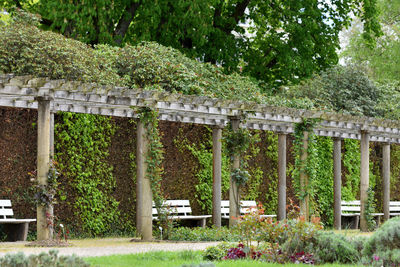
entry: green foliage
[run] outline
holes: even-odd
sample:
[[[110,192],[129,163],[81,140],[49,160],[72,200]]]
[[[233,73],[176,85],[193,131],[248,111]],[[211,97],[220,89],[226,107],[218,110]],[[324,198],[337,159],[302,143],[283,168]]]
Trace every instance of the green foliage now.
[[[393,80],[399,81],[400,61],[400,42],[399,38],[400,34],[400,22],[399,18],[400,14],[400,1],[374,0],[377,4],[379,11],[379,22],[381,25],[383,33],[376,41],[376,46],[370,46],[364,43],[362,31],[357,23],[349,31],[349,43],[346,47],[341,56],[347,61],[353,63],[367,66],[369,74],[376,80],[382,82]]]
[[[315,139],[315,150],[316,156],[314,157],[315,163],[317,170],[315,173],[315,178],[312,183],[314,194],[314,198],[316,202],[316,208],[325,226],[332,226],[333,224],[333,188],[333,162],[332,158],[333,150],[333,143],[332,138],[328,137],[317,136]]]
[[[114,129],[110,122],[110,118],[102,116],[98,116],[85,114],[61,113],[59,117],[60,121],[55,126],[55,155],[61,175],[59,196],[65,198],[65,203],[68,207],[73,209],[76,216],[81,221],[68,221],[75,228],[80,229],[88,235],[93,236],[105,234],[115,228],[119,219],[118,203],[112,196],[115,186],[115,180],[112,174],[112,168],[108,165],[107,160],[109,153],[110,138],[114,133]]]
[[[249,130],[248,129],[240,128],[234,131],[230,128],[229,128],[227,133],[224,138],[224,139],[226,143],[226,148],[230,156],[239,155],[239,156],[245,153],[249,147],[251,142],[251,138],[252,136]]]
[[[267,174],[267,178],[269,182],[269,185],[265,194],[266,200],[264,204],[265,214],[275,214],[277,210],[278,204],[278,190],[277,192],[278,184],[278,135],[272,132],[267,132],[265,136],[266,136],[266,144],[267,148],[265,154],[265,156],[271,160],[271,169]],[[252,198],[255,199],[257,198]]]
[[[360,167],[361,163],[360,154],[360,143],[358,140],[346,139],[344,141],[344,147],[345,151],[343,155],[343,165],[345,169],[345,181],[342,185],[342,200],[350,201],[351,200],[356,200],[359,192],[360,174]]]
[[[332,263],[355,264],[360,260],[361,256],[357,249],[349,239],[342,235],[332,232],[328,232],[320,231],[315,237],[313,249],[314,255],[317,261],[322,264],[325,263]]]
[[[199,169],[196,175],[199,181],[195,185],[196,192],[195,196],[198,203],[204,212],[208,213],[208,214],[212,212],[213,176],[213,170],[212,168],[213,164],[212,145],[211,130],[209,128],[208,134],[204,138],[204,142],[197,144],[194,143],[190,144],[186,137],[183,136],[181,131],[174,140],[175,145],[176,145],[181,153],[185,153],[185,151],[189,151],[197,160],[199,164]],[[222,165],[221,190],[222,194],[228,191],[230,179],[230,159],[226,154],[222,153]],[[222,144],[224,148],[224,143],[222,143]]]
[[[400,217],[395,217],[385,222],[370,238],[367,242],[362,252],[363,254],[363,263],[370,264],[376,266],[391,266],[400,264]]]
[[[159,132],[158,125],[158,112],[147,108],[144,108],[140,110],[138,118],[143,123],[146,130],[147,137],[148,141],[148,150],[146,156],[146,160],[147,168],[146,173],[147,177],[150,181],[151,185],[151,189],[153,194],[153,200],[157,208],[157,209],[161,209],[164,199],[161,188],[161,182],[163,170],[162,164],[164,157],[163,146],[161,142],[161,136]]]
[[[298,86],[291,87],[286,93],[289,98],[306,97],[310,99],[314,102],[316,107],[323,109],[328,109],[336,111],[355,115],[378,116],[384,116],[378,109],[377,106],[382,95],[380,89],[375,85],[373,81],[369,79],[364,68],[355,65],[343,66],[338,65],[323,72],[315,76]]]
[[[58,251],[54,250],[51,250],[47,253],[43,252],[38,255],[34,255],[26,256],[21,252],[14,254],[6,254],[4,257],[0,258],[0,265],[3,267],[68,267],[89,267],[90,265],[80,258],[74,255],[70,256],[58,256]]]
[[[245,170],[238,169],[234,169],[231,174],[232,180],[239,186],[244,186],[247,182],[249,179],[249,173]]]
[[[194,227],[196,228],[180,227],[175,227],[171,232],[168,238],[169,240],[180,241],[224,241],[233,242],[239,240],[237,233],[226,227],[216,228],[214,227],[210,228]]]
[[[365,217],[367,224],[368,229],[369,231],[373,231],[376,227],[377,226],[373,215],[371,215],[375,212],[374,193],[374,192],[370,186],[367,191],[367,201],[365,207]]]
[[[53,161],[50,162],[49,171],[47,177],[47,184],[39,184],[38,180],[36,178],[36,172],[32,173],[34,174],[29,173],[32,175],[31,180],[34,180],[35,183],[34,188],[35,193],[34,197],[36,205],[41,205],[47,207],[49,207],[57,203],[56,195],[59,183],[58,181],[59,173],[56,168],[56,163]]]
[[[279,238],[282,245],[282,251],[288,255],[292,255],[296,253],[303,252],[310,252],[310,246],[311,242],[322,228],[321,224],[317,218],[313,218],[311,222],[306,222],[301,216],[297,219],[293,220],[288,220],[283,224],[284,229],[283,233]]]
[[[293,143],[294,145],[295,161],[295,168],[293,172],[293,176],[295,192],[299,199],[302,200],[308,196],[309,196],[312,204],[314,201],[313,197],[315,196],[314,191],[314,182],[316,178],[317,168],[318,170],[317,161],[316,146],[315,137],[313,129],[318,120],[312,119],[306,119],[299,123],[295,124],[294,135],[295,139]],[[303,142],[305,132],[308,132],[308,144],[307,149],[308,150],[304,151]],[[301,185],[300,177],[301,173],[305,173],[308,178],[308,183]],[[300,157],[306,152],[308,157],[304,160]],[[315,206],[314,209],[315,212]]]
[[[211,246],[206,249],[203,253],[203,258],[206,260],[214,261],[218,261],[220,260],[227,255],[227,253],[228,249],[232,247],[232,244],[227,243],[223,242],[215,246]]]
[[[65,79],[81,81],[123,85],[119,77],[112,69],[103,67],[103,63],[108,62],[105,58],[98,56],[102,53],[94,53],[95,50],[80,42],[66,38],[61,35],[40,30],[34,26],[21,23],[10,23],[10,25],[4,26],[0,26],[0,73],[14,73],[18,75],[23,75],[30,74],[39,77],[48,77],[54,79]],[[106,49],[105,45],[97,49]]]
[[[279,85],[297,81],[302,78],[310,76],[314,71],[319,71],[337,63],[336,49],[339,48],[339,32],[351,22],[355,14],[362,19],[364,27],[364,38],[371,43],[375,35],[379,35],[379,25],[376,20],[377,16],[376,0],[333,0],[329,2],[320,2],[313,0],[298,1],[294,0],[268,2],[263,0],[245,1],[229,0],[221,2],[216,1],[196,0],[188,2],[184,0],[164,0],[156,2],[147,0],[135,1],[115,0],[90,1],[81,6],[78,1],[61,1],[43,0],[37,1],[23,0],[17,1],[1,0],[0,5],[10,9],[16,6],[38,14],[42,17],[41,26],[93,45],[100,43],[116,44],[127,43],[136,44],[142,41],[154,41],[178,49],[189,57],[223,65],[227,73],[240,70],[244,73],[262,80],[271,85]]]

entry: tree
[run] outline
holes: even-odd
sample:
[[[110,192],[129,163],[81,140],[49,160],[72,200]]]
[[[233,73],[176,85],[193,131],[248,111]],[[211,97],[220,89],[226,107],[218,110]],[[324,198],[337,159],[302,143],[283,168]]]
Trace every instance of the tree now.
[[[347,62],[368,66],[371,77],[376,80],[383,82],[391,80],[394,81],[400,81],[400,1],[388,0],[379,0],[378,6],[381,11],[379,18],[383,30],[383,34],[376,42],[376,46],[368,46],[363,42],[362,33],[362,29],[357,24],[352,27],[350,33],[349,44],[341,56],[346,59]]]
[[[126,43],[136,44],[142,41],[156,41],[164,45],[177,48],[189,56],[204,61],[223,65],[228,73],[240,70],[245,74],[263,80],[269,85],[274,86],[298,81],[303,78],[308,77],[315,71],[320,71],[337,63],[338,59],[336,50],[339,46],[338,34],[342,28],[348,26],[352,18],[351,12],[359,15],[364,23],[366,40],[370,40],[379,32],[376,16],[375,0],[332,0],[328,1],[314,0],[177,0],[87,0],[83,1],[71,0],[40,0],[36,1],[26,0],[0,0],[0,4],[9,10],[13,7],[22,8],[41,15],[43,26],[93,45],[100,43],[119,45]]]

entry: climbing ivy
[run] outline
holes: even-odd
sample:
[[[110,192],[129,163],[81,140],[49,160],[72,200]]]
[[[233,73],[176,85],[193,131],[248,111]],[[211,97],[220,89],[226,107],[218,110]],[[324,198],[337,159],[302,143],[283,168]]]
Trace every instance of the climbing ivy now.
[[[146,176],[150,180],[153,197],[153,201],[155,202],[156,208],[160,211],[162,207],[164,199],[162,192],[161,184],[163,169],[162,165],[164,156],[163,146],[161,142],[161,136],[159,132],[158,125],[158,112],[154,110],[147,108],[141,108],[138,112],[138,116],[139,120],[143,123],[147,131],[148,144],[148,148],[146,160],[147,165]]]
[[[361,163],[360,154],[360,142],[357,140],[348,139],[344,139],[344,147],[345,151],[343,155],[343,165],[345,169],[345,181],[342,185],[342,200],[350,201],[351,200],[356,200],[359,194],[360,176],[360,167]]]
[[[317,206],[314,198],[315,194],[313,186],[316,178],[317,169],[318,167],[316,157],[317,159],[315,136],[313,132],[314,127],[319,120],[313,119],[304,119],[302,122],[295,124],[295,128],[294,135],[295,139],[293,145],[294,143],[295,163],[295,167],[293,173],[294,187],[297,197],[301,200],[308,196],[310,201],[310,209],[316,211]],[[308,143],[307,152],[308,156],[305,161],[300,158],[303,153],[303,144],[304,132],[308,132]],[[306,173],[308,177],[308,185],[301,192],[300,181],[300,173]]]
[[[174,140],[175,145],[176,145],[181,153],[185,153],[188,151],[195,157],[199,164],[199,169],[195,175],[197,178],[197,182],[194,187],[196,191],[195,196],[196,200],[203,212],[212,213],[213,178],[213,170],[212,137],[212,130],[208,127],[204,127],[207,129],[207,133],[204,138],[205,141],[200,143],[190,143],[188,139],[183,134],[182,130],[180,129],[178,134]],[[226,153],[222,153],[222,164],[221,191],[223,195],[229,188],[230,166],[230,161]],[[225,144],[222,142],[222,151],[224,151]]]
[[[271,166],[270,170],[267,174],[268,184],[267,192],[265,194],[265,198],[266,200],[264,206],[265,214],[275,214],[277,210],[278,204],[278,190],[277,192],[278,184],[278,135],[272,132],[266,132],[266,144],[267,148],[265,153],[266,157],[271,160]]]
[[[316,136],[315,139],[316,144],[315,147],[316,156],[315,159],[315,165],[318,171],[315,172],[315,178],[312,184],[313,189],[316,203],[318,208],[317,210],[322,220],[326,226],[332,226],[333,224],[333,158],[332,159],[333,151],[333,142],[332,138],[328,137]]]
[[[79,229],[87,235],[92,236],[105,234],[116,228],[119,216],[118,203],[112,196],[114,190],[116,185],[115,180],[112,174],[112,168],[107,162],[111,138],[115,130],[110,121],[109,117],[85,114],[61,113],[58,117],[59,121],[55,126],[55,158],[58,163],[58,167],[62,176],[60,180],[59,195],[61,200],[74,211],[75,216],[81,220],[79,222],[71,221],[69,222],[74,228]]]

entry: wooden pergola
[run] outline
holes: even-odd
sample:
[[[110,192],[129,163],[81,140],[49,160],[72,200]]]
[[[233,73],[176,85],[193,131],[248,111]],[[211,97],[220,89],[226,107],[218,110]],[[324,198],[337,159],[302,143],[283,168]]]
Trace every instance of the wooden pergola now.
[[[366,117],[361,117],[318,111],[303,110],[269,106],[261,104],[168,93],[155,91],[147,91],[72,81],[37,78],[30,76],[15,76],[11,74],[2,74],[0,78],[0,106],[8,107],[38,109],[38,151],[37,157],[38,181],[42,184],[46,183],[52,147],[53,131],[52,113],[59,111],[96,114],[108,116],[127,117],[134,118],[138,115],[132,107],[146,107],[159,111],[159,120],[207,125],[213,126],[213,222],[218,228],[221,224],[221,147],[222,129],[230,123],[235,131],[238,127],[277,132],[278,138],[278,220],[286,218],[286,135],[294,132],[294,124],[299,123],[306,119],[320,119],[313,130],[316,135],[333,137],[334,143],[333,151],[334,173],[334,227],[339,230],[341,226],[341,140],[347,138],[361,140],[361,181],[360,185],[361,217],[360,224],[361,230],[366,230],[365,207],[369,182],[369,141],[383,142],[383,203],[385,219],[389,218],[390,184],[390,143],[400,143],[400,122]],[[137,229],[144,239],[152,239],[152,197],[150,183],[146,176],[145,160],[148,140],[145,126],[139,121],[137,131]],[[49,238],[44,207],[37,207],[38,240]],[[234,223],[234,218],[238,218],[236,202],[232,198],[234,187],[231,180],[230,197],[230,225]],[[302,214],[308,215],[308,199],[306,198],[300,202]],[[307,131],[302,145],[307,148]],[[301,179],[307,180],[306,174],[303,173]],[[307,157],[306,153],[301,155],[303,159]]]

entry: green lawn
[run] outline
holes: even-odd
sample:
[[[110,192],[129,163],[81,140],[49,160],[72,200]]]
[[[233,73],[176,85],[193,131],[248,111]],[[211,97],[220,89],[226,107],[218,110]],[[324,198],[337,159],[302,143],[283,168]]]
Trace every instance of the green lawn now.
[[[154,252],[137,254],[119,255],[96,257],[91,257],[85,258],[86,261],[96,267],[129,267],[133,266],[156,267],[179,267],[184,264],[189,265],[195,263],[199,263],[206,262],[202,259],[201,252],[185,251],[179,252]],[[308,266],[310,265],[288,264],[283,265],[279,264],[273,264],[262,262],[247,260],[239,260],[235,261],[227,261],[213,262],[218,267],[251,267],[286,266],[293,267],[304,266]],[[323,266],[329,266],[333,267],[346,266],[353,266],[351,265],[328,264],[330,265],[320,265]]]

